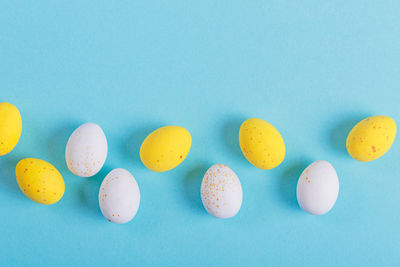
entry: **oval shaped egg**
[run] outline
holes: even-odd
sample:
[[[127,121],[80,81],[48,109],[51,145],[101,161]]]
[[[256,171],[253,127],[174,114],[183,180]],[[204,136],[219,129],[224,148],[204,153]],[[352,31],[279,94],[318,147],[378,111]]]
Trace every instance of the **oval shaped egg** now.
[[[0,104],[0,156],[7,154],[12,151],[18,142],[21,135],[22,129],[22,122],[20,113],[18,109],[13,105],[9,103],[4,102]]]
[[[209,214],[217,218],[230,218],[237,214],[241,207],[243,195],[241,184],[237,176],[228,166],[221,164],[217,164],[210,167],[204,175],[201,185],[201,197],[203,205]]]
[[[136,215],[140,202],[140,193],[138,185],[136,181],[130,172],[122,168],[118,168],[113,170],[106,176],[101,185],[99,193],[99,203],[102,214],[106,218],[111,222],[120,224],[129,222]]]
[[[326,161],[320,160],[314,162],[305,169],[298,180],[297,187],[297,200],[301,208],[308,213],[315,215],[321,215],[327,213],[334,205],[337,199],[339,191],[339,182],[337,174],[332,165]]]
[[[19,161],[16,167],[16,176],[17,182],[22,192],[30,199],[38,203],[48,205],[58,202],[63,196],[65,189],[64,181],[58,170],[51,164],[43,160],[32,158],[27,158]]]
[[[77,128],[70,136],[66,146],[65,158],[70,171],[76,175],[83,177],[90,177],[98,173],[104,165],[107,155],[108,148],[106,136],[100,126],[94,123],[85,123]]]
[[[144,165],[151,170],[157,172],[162,172],[170,170],[181,164],[188,154],[191,147],[192,138],[189,132],[185,128],[178,126],[165,126],[156,130],[146,137],[141,146],[140,151],[140,158]]]
[[[249,162],[258,168],[266,170],[271,169],[279,165],[283,160],[285,156],[285,145],[282,137],[278,130],[274,126],[263,120],[255,118],[247,120],[241,125],[239,133],[239,141],[242,152]]]
[[[392,118],[385,116],[374,116],[365,119],[356,124],[347,137],[346,145],[348,153],[355,159],[359,161],[366,162],[377,159],[384,155],[390,148],[394,141],[397,129],[396,124]]]

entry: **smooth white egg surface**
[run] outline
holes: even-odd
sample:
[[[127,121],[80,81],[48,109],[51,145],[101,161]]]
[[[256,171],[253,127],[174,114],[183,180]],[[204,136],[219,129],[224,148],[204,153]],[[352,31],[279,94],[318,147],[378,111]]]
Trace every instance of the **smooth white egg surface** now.
[[[83,177],[90,177],[98,173],[104,165],[107,155],[108,148],[106,136],[100,126],[94,123],[85,123],[76,129],[70,136],[66,146],[65,156],[67,165],[70,171],[76,175]]]
[[[315,215],[321,215],[327,213],[334,205],[337,199],[339,191],[339,182],[337,174],[333,166],[327,161],[320,160],[314,162],[305,169],[298,180],[297,187],[297,200],[301,208],[308,213]]]
[[[217,164],[210,167],[204,175],[201,186],[201,197],[203,205],[209,214],[217,218],[230,218],[237,214],[241,207],[243,195],[240,181],[235,173],[228,166],[221,164]]]
[[[120,223],[118,224],[126,223],[133,219],[138,210],[140,202],[140,191],[137,182],[130,172],[122,168],[118,168],[111,171],[104,179],[101,185],[99,193],[99,204],[103,216],[113,223]]]

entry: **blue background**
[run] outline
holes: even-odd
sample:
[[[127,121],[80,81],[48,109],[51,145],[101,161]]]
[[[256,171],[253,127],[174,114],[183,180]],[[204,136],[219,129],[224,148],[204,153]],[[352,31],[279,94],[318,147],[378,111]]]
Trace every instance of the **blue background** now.
[[[357,121],[372,115],[388,115],[400,123],[400,1],[179,1],[81,1],[2,1],[0,5],[0,101],[15,103],[23,116],[23,134],[17,146],[10,154],[0,158],[0,264],[65,265],[102,265],[123,264],[171,266],[352,265],[400,265],[400,225],[400,145],[398,139],[384,157],[369,163],[361,163],[352,159],[345,151],[346,135]],[[182,125],[192,133],[193,143],[189,156],[177,169],[164,173],[154,173],[144,167],[138,157],[140,144],[148,133],[164,125]],[[298,177],[308,164],[319,159],[330,160],[339,174],[340,192],[335,207],[325,216],[313,216],[301,211],[296,201],[295,190]],[[84,122],[95,122],[102,126],[109,141],[109,153],[104,169],[94,177],[86,179],[75,176],[67,169],[64,157],[65,144],[73,130]],[[218,220],[208,215],[201,204],[199,192],[202,175],[214,163],[225,163],[239,175],[244,193],[243,205],[237,216],[227,220]],[[283,163],[273,170],[265,171],[255,168],[242,156],[238,143],[238,132],[241,122],[251,117],[261,118],[271,123],[282,133],[288,152]],[[110,170],[118,167],[127,168],[135,177],[141,189],[141,203],[137,215],[130,223],[123,225],[110,224],[100,213],[97,196],[101,181]],[[36,157],[49,161],[62,173],[66,186],[65,196],[56,205],[44,206],[32,202],[21,193],[15,180],[14,167],[24,157]]]

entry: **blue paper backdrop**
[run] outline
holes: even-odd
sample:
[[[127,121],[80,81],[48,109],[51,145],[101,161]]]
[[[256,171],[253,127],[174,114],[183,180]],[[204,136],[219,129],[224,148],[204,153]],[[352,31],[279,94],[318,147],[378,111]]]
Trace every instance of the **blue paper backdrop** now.
[[[345,152],[345,138],[352,126],[361,119],[371,115],[388,115],[400,123],[400,1],[198,1],[145,1],[0,1],[0,101],[11,102],[19,108],[23,119],[23,134],[17,146],[10,154],[0,158],[0,261],[3,266],[23,264],[57,266],[132,264],[130,266],[271,266],[400,265],[400,188],[399,139],[382,159],[369,163],[359,163]],[[310,216],[298,207],[295,194],[297,178],[305,166],[317,159],[329,160],[338,171],[340,182],[340,194],[334,209],[325,216]],[[163,125],[182,125],[192,133],[193,143],[189,156],[177,169],[164,173],[154,173],[143,167],[138,156],[140,144],[149,132]],[[104,169],[95,177],[87,179],[72,175],[65,166],[64,151],[68,137],[77,126],[88,121],[100,124],[108,137],[109,153]],[[256,169],[242,157],[238,143],[238,132],[241,122],[250,117],[262,118],[274,125],[283,135],[287,149],[285,161],[270,172]],[[201,179],[207,168],[216,163],[225,163],[239,175],[244,193],[243,205],[237,216],[228,220],[218,220],[208,215],[202,206],[199,194]],[[142,198],[137,216],[127,225],[110,224],[100,213],[97,197],[99,186],[106,173],[117,167],[128,168],[138,181]],[[61,171],[66,183],[65,195],[59,203],[48,207],[34,203],[21,193],[15,180],[14,167],[24,157],[36,157],[49,161]]]

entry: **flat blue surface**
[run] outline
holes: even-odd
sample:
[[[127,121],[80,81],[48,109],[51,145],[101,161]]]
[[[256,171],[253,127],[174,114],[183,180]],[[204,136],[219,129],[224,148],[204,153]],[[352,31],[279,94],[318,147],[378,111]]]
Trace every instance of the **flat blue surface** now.
[[[13,102],[21,111],[23,122],[22,136],[15,150],[0,159],[0,265],[12,265],[97,266],[123,264],[134,266],[347,266],[387,266],[400,264],[400,163],[400,143],[397,139],[389,152],[381,159],[368,163],[355,162],[345,151],[345,138],[352,126],[361,119],[371,115],[388,115],[400,124],[400,1],[180,1],[163,1],[1,1],[0,6],[0,101]],[[192,133],[193,143],[189,156],[177,169],[164,173],[154,173],[142,166],[138,155],[141,142],[152,130],[164,125],[182,125]],[[320,159],[329,160],[339,173],[340,187],[339,197],[332,211],[323,216],[308,215],[298,207],[295,195],[297,179],[307,164]],[[95,177],[87,179],[74,176],[67,168],[64,157],[65,144],[71,132],[83,122],[95,122],[102,126],[109,141],[109,153],[104,169]],[[201,203],[199,190],[203,173],[214,163],[225,163],[239,175],[244,193],[243,205],[237,216],[228,220],[215,219],[207,214]],[[270,171],[259,170],[246,161],[239,149],[238,132],[241,122],[250,117],[262,118],[271,123],[281,132],[287,147],[286,158],[280,166]],[[135,177],[141,189],[141,203],[136,218],[126,225],[110,224],[100,213],[97,196],[101,181],[110,170],[118,167],[127,168]],[[65,180],[66,190],[61,202],[51,206],[36,204],[23,195],[17,185],[14,172],[16,163],[24,157],[37,157],[48,161],[58,168]]]

